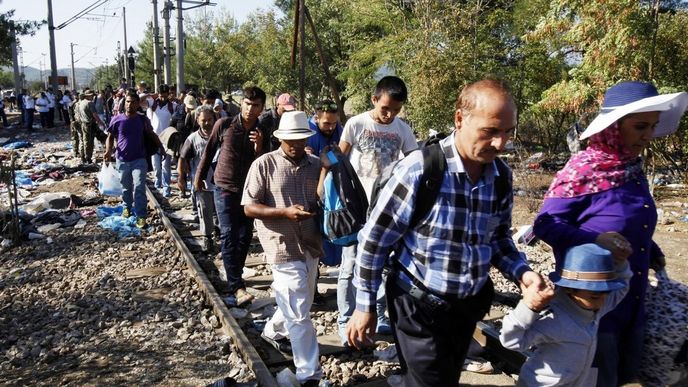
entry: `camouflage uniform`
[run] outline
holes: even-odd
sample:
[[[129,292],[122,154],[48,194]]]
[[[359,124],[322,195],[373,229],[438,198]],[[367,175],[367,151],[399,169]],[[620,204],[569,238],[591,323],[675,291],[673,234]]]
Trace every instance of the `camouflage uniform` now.
[[[80,121],[80,139],[79,137],[82,162],[87,163],[91,163],[94,147],[94,138],[93,133],[95,124],[95,117],[94,119],[95,110],[93,102],[87,99],[84,99],[77,104],[75,111],[78,121]]]

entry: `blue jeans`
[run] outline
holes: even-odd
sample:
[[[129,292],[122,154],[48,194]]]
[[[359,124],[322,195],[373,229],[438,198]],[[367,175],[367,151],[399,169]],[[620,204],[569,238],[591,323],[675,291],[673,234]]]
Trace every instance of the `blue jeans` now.
[[[170,188],[171,178],[171,156],[167,155],[163,161],[162,156],[157,153],[152,156],[152,163],[154,172],[155,180],[155,184],[154,182],[156,188],[162,188],[168,192],[169,192]]]
[[[342,342],[346,342],[346,326],[355,309],[356,302],[356,289],[352,282],[354,274],[355,261],[357,250],[357,244],[350,246],[342,247],[341,262],[338,275],[337,290],[337,301],[339,316],[337,321],[340,338]],[[377,319],[378,324],[383,322],[388,323],[388,320],[384,314],[387,308],[385,293],[385,276],[383,276],[383,280],[378,290],[376,307]]]
[[[631,382],[635,381],[640,364],[643,349],[644,333],[644,325],[642,325],[624,334],[616,333],[599,332],[596,351],[592,366],[598,369],[597,387],[616,387]]]
[[[215,207],[220,228],[221,248],[221,253],[228,283],[228,291],[233,294],[237,290],[245,287],[242,275],[248,251],[253,234],[253,219],[246,216],[244,212],[244,207],[240,204],[242,195],[242,192],[231,192],[220,188],[216,186],[214,192]]]
[[[147,163],[145,157],[127,162],[119,160],[116,161],[116,167],[121,176],[121,182],[123,189],[122,198],[126,208],[131,209],[133,204],[133,212],[135,216],[143,218],[147,217],[147,201],[145,188],[145,184],[147,169]]]

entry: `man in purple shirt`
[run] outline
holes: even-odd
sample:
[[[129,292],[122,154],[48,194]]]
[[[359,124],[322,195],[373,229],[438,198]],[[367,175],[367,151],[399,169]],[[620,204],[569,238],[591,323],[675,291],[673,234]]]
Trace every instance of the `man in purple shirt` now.
[[[116,151],[116,167],[119,172],[123,190],[122,196],[125,206],[122,217],[130,217],[133,202],[133,213],[137,218],[137,227],[142,228],[146,226],[146,205],[145,182],[147,170],[146,151],[144,145],[144,136],[148,130],[151,139],[155,141],[160,149],[161,156],[165,153],[158,138],[154,133],[149,119],[136,113],[140,102],[138,95],[133,92],[129,92],[126,97],[125,104],[125,114],[114,117],[108,129],[104,161],[111,161],[113,147]]]

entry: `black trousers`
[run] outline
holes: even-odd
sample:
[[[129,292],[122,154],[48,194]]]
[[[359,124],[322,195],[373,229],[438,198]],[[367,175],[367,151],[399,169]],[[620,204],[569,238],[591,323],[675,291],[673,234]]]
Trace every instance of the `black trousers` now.
[[[451,301],[448,310],[433,310],[429,305],[409,295],[396,284],[396,278],[389,277],[387,281],[387,289],[388,307],[403,377],[402,386],[409,387],[426,386],[430,387],[443,386],[458,386],[461,370],[477,321],[480,321],[489,310],[494,294],[492,282],[489,280],[475,296]]]

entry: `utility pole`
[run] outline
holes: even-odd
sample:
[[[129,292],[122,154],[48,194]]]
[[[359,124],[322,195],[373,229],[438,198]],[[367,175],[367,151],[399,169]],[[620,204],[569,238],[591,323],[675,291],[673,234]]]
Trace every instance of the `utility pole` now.
[[[74,44],[70,42],[71,58],[71,80],[72,78],[71,85],[72,91],[76,91],[76,80],[75,76],[74,59],[74,52],[73,48]]]
[[[160,41],[159,33],[158,18],[158,11],[157,0],[152,0],[153,6],[153,17],[152,21],[153,31],[153,50],[154,84],[154,90],[157,91],[160,83],[160,49],[159,45]]]
[[[11,48],[11,50],[13,63],[14,83],[15,96],[18,96],[21,88],[22,88],[20,75],[17,51],[17,44],[14,26],[14,22],[10,21]]]
[[[176,79],[177,87],[177,91],[181,91],[185,89],[184,74],[184,42],[183,21],[183,17],[182,0],[177,0],[177,18],[176,41],[176,49],[177,57],[176,61],[177,67]]]
[[[170,12],[172,8],[172,4],[171,1],[165,1],[165,4],[163,8],[163,15],[164,23],[163,34],[164,56],[164,83],[169,85],[171,80],[171,64],[170,57],[171,53],[170,46]]]
[[[127,43],[127,38],[126,15],[126,9],[127,8],[123,7],[123,14],[122,12],[123,18],[124,40],[124,50],[123,55],[124,71],[126,82],[128,85],[130,82],[130,72],[127,63],[126,51],[128,46]]]
[[[48,10],[48,19],[49,41],[50,50],[51,70],[51,85],[54,93],[58,90],[57,73],[56,53],[55,46],[55,41],[54,32],[55,28],[53,22],[52,0],[47,0]]]

